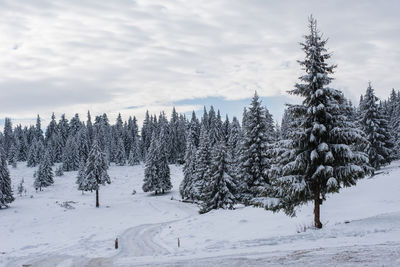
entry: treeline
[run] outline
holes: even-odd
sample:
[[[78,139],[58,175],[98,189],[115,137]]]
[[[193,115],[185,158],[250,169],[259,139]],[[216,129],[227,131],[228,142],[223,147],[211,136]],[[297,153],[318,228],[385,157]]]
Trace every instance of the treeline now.
[[[84,123],[77,114],[69,121],[64,116],[57,122],[54,116],[43,134],[39,115],[35,126],[23,127],[19,125],[13,129],[10,119],[6,118],[4,131],[0,136],[0,143],[4,150],[2,157],[15,166],[18,161],[26,161],[28,166],[36,166],[46,159],[50,164],[61,163],[62,168],[57,172],[79,170],[82,174],[88,165],[88,155],[95,141],[98,145],[106,165],[112,162],[118,165],[134,165],[145,161],[145,178],[142,190],[162,193],[172,188],[168,164],[183,164],[184,178],[179,189],[183,200],[200,203],[202,213],[218,208],[231,209],[238,203],[262,207],[274,211],[281,210],[294,216],[296,207],[310,201],[314,201],[314,221],[317,228],[323,227],[320,218],[320,206],[328,193],[337,193],[341,188],[355,185],[357,181],[399,157],[400,93],[393,90],[389,99],[379,102],[370,83],[357,108],[344,97],[342,92],[329,86],[336,66],[327,63],[331,56],[326,47],[326,41],[316,28],[316,21],[311,17],[309,21],[309,33],[301,44],[306,57],[299,62],[304,71],[297,84],[289,93],[303,98],[301,105],[287,105],[281,124],[276,126],[269,111],[255,94],[249,107],[244,109],[242,123],[236,118],[222,118],[219,110],[204,108],[202,117],[198,119],[194,111],[189,119],[173,110],[169,121],[164,112],[157,116],[147,113],[140,132],[135,116],[124,123],[120,115],[112,126],[106,115],[96,116],[93,124],[89,113]]]
[[[36,167],[39,163],[47,150],[53,163],[62,163],[64,171],[77,171],[81,161],[86,161],[93,141],[98,139],[99,145],[106,156],[107,161],[122,166],[126,164],[134,165],[145,159],[150,145],[153,132],[158,135],[162,124],[167,123],[165,140],[168,152],[168,160],[170,164],[182,163],[185,150],[185,135],[187,122],[184,116],[177,113],[174,108],[170,122],[163,113],[151,117],[147,111],[140,136],[136,118],[129,117],[128,121],[124,123],[119,113],[115,123],[111,125],[106,114],[96,116],[92,123],[90,112],[88,112],[86,121],[82,121],[77,113],[69,122],[63,114],[58,122],[53,114],[50,122],[46,129],[44,135],[41,125],[41,119],[38,114],[36,125],[30,127],[18,125],[13,129],[11,119],[6,118],[3,132],[0,136],[0,140],[10,164],[14,164],[18,161],[26,161],[29,167]]]

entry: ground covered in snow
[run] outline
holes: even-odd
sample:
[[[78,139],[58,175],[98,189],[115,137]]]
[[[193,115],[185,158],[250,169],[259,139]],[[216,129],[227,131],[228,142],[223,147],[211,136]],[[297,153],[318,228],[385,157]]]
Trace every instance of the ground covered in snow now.
[[[198,207],[194,204],[180,202],[178,190],[182,175],[181,167],[171,165],[171,176],[174,187],[171,193],[160,196],[142,192],[143,166],[111,167],[109,171],[112,183],[100,189],[100,208],[96,210],[94,193],[82,193],[75,188],[76,172],[69,172],[55,179],[55,184],[37,193],[32,186],[34,169],[25,167],[21,162],[17,169],[10,168],[15,191],[20,180],[24,178],[27,195],[18,196],[8,209],[0,209],[0,266],[20,266],[25,263],[34,266],[120,266],[155,265],[197,266],[222,265],[230,266],[303,265],[320,266],[325,265],[400,266],[400,162],[395,162],[374,176],[360,181],[356,187],[346,188],[339,194],[332,195],[323,203],[321,216],[325,227],[321,230],[310,229],[313,219],[312,206],[302,206],[293,219],[281,213],[274,213],[257,208],[239,207],[235,210],[216,210],[202,215],[198,215]],[[119,250],[114,250],[114,239],[119,237]],[[62,205],[68,201],[70,206]],[[138,192],[132,195],[134,189]]]

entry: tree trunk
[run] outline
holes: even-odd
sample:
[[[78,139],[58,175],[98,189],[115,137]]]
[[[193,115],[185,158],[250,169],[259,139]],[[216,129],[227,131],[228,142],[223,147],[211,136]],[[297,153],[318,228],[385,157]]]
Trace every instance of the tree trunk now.
[[[316,228],[318,229],[322,228],[322,224],[320,220],[320,206],[321,202],[320,199],[319,192],[315,194],[314,201],[314,223]]]
[[[99,208],[99,192],[97,188],[96,191],[96,207]]]

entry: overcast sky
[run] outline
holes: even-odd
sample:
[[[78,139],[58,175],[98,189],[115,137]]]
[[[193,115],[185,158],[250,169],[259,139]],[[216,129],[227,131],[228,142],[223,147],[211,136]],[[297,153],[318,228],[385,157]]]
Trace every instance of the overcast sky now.
[[[146,109],[156,114],[164,108],[169,114],[174,104],[179,112],[187,112],[210,104],[208,100],[212,99],[214,105],[224,107],[224,112],[241,114],[242,110],[241,104],[257,90],[277,119],[281,115],[284,102],[297,101],[289,97],[285,91],[291,90],[301,72],[296,60],[302,59],[303,55],[298,43],[307,31],[307,18],[311,13],[317,18],[320,31],[329,38],[328,47],[333,54],[332,63],[338,64],[333,86],[344,91],[345,95],[355,102],[365,90],[368,80],[372,82],[378,96],[386,98],[392,88],[400,88],[400,1],[280,1],[232,0],[182,1],[80,0],[51,1],[41,0],[1,0],[0,5],[0,119],[6,116],[23,123],[39,114],[47,120],[53,111],[58,115],[65,112],[69,118],[76,112],[84,115],[88,109],[95,115],[106,111],[112,120],[119,111],[126,120],[130,114],[142,118]],[[282,105],[276,106],[277,98]]]

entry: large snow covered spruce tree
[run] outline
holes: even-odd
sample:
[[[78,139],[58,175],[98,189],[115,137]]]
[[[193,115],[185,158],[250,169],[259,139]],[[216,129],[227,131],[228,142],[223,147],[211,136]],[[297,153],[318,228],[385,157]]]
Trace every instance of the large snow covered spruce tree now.
[[[340,188],[355,185],[357,180],[365,176],[371,169],[368,164],[368,158],[366,154],[357,150],[358,145],[367,142],[362,131],[356,128],[354,122],[349,121],[346,115],[346,111],[349,107],[347,102],[342,93],[338,90],[328,87],[332,79],[329,75],[333,73],[335,65],[330,65],[326,62],[331,56],[325,48],[326,42],[317,30],[316,19],[309,17],[309,33],[305,38],[305,42],[300,44],[306,55],[304,60],[299,62],[306,73],[300,77],[300,81],[290,93],[304,98],[302,105],[290,105],[288,109],[292,116],[299,121],[298,127],[290,133],[291,147],[281,165],[278,177],[274,180],[274,184],[278,186],[277,194],[280,199],[279,204],[288,214],[294,215],[294,208],[299,205],[314,200],[314,223],[316,228],[323,228],[320,219],[320,206],[327,193],[338,192]]]
[[[89,191],[96,190],[96,207],[99,207],[99,189],[100,185],[105,185],[106,183],[110,184],[111,182],[110,178],[107,172],[108,164],[106,159],[106,155],[102,152],[98,144],[98,140],[94,140],[93,144],[86,163],[84,174],[84,178],[85,182],[84,189],[85,191]]]

